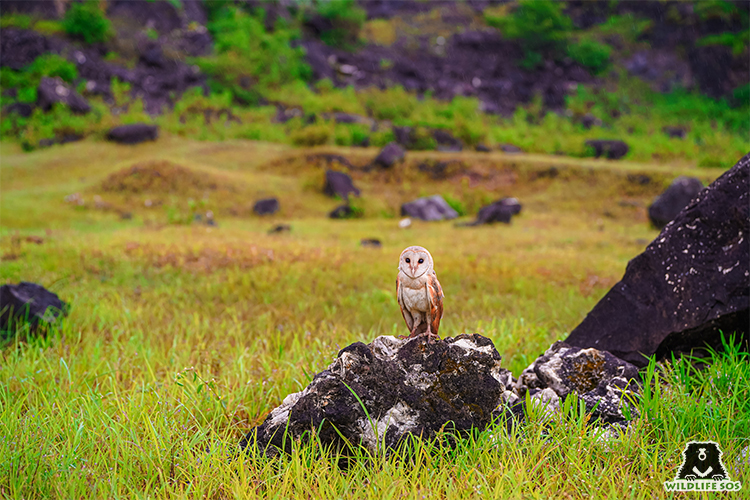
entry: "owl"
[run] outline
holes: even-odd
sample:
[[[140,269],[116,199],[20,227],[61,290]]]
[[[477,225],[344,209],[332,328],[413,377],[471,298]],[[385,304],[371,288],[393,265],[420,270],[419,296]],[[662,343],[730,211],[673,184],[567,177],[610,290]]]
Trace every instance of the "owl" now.
[[[408,338],[412,338],[423,335],[427,335],[429,340],[433,337],[439,339],[438,332],[439,326],[443,313],[443,302],[444,294],[433,267],[433,259],[428,250],[419,246],[412,246],[405,249],[400,255],[397,279],[397,298],[404,319],[410,331]]]

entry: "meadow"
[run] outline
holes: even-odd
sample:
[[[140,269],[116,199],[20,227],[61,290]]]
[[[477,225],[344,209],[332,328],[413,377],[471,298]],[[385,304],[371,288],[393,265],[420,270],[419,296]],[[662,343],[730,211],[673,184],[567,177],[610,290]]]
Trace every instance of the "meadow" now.
[[[297,445],[292,454],[272,459],[238,450],[238,441],[289,393],[301,390],[349,343],[406,333],[395,296],[396,261],[402,248],[417,243],[431,250],[446,297],[441,333],[445,337],[474,332],[490,337],[515,377],[554,341],[565,337],[621,276],[629,259],[639,254],[659,232],[648,225],[645,207],[678,175],[695,175],[707,184],[724,171],[686,161],[636,163],[534,154],[409,152],[404,163],[387,172],[361,170],[377,153],[377,148],[307,147],[244,140],[196,141],[167,133],[155,143],[126,147],[90,140],[26,153],[17,143],[0,142],[0,274],[3,282],[34,281],[47,287],[71,305],[67,318],[44,338],[21,329],[4,339],[0,352],[0,496],[13,498],[665,498],[662,482],[673,479],[688,439],[719,441],[730,476],[750,488],[750,362],[731,342],[699,371],[685,358],[672,364],[652,362],[645,371],[640,416],[624,434],[607,437],[587,424],[588,416],[569,399],[561,413],[550,418],[534,412],[513,434],[498,425],[459,440],[455,447],[416,440],[395,453],[360,454],[341,468],[338,454],[315,441]],[[511,225],[458,227],[451,221],[398,226],[400,204],[422,195],[441,194],[469,220],[483,204],[504,196],[518,197],[524,209]],[[322,195],[326,154],[343,154],[354,164],[349,172],[363,195],[354,201],[362,218],[331,221],[326,214],[341,202]],[[282,211],[266,218],[251,214],[254,200],[277,195]],[[436,177],[418,166],[448,162],[444,177]],[[272,235],[267,231],[280,222],[291,225],[291,231]],[[362,238],[379,238],[382,248],[361,247]],[[149,185],[143,174],[156,171],[158,179]],[[218,226],[204,224],[209,210]]]

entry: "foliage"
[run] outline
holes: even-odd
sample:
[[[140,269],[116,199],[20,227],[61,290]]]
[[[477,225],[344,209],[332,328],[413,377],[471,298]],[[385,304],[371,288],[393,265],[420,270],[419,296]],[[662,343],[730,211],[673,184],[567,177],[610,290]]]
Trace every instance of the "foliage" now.
[[[364,9],[358,6],[355,0],[317,0],[314,4],[316,13],[326,20],[330,21],[333,27],[320,33],[320,39],[328,45],[336,47],[350,48],[358,41],[359,33],[366,18],[366,13]]]
[[[331,125],[324,123],[318,123],[306,126],[291,133],[291,139],[292,143],[299,146],[314,146],[326,144],[330,139],[332,135],[332,129]]]
[[[722,45],[731,48],[733,56],[740,56],[748,51],[748,47],[750,47],[750,30],[746,29],[737,33],[727,32],[719,34],[706,36],[696,41],[696,46]]]
[[[18,92],[18,101],[32,103],[37,100],[37,89],[43,77],[59,77],[70,83],[77,79],[78,75],[76,66],[59,55],[51,53],[38,56],[32,63],[18,71],[5,68],[0,73],[0,85],[5,89],[15,88]]]
[[[550,54],[557,54],[564,45],[573,27],[572,21],[563,11],[564,3],[552,0],[520,0],[516,9],[512,14],[505,16],[494,16],[488,13],[485,17],[486,22],[491,26],[498,28],[507,39],[519,40],[526,54],[524,65],[529,68],[541,64],[543,53]]]
[[[225,5],[213,11],[214,15],[208,24],[208,28],[214,37],[216,55],[207,57],[196,58],[195,63],[206,73],[211,76],[213,91],[229,90],[239,102],[247,104],[257,104],[264,90],[298,80],[307,80],[310,76],[310,69],[304,61],[304,52],[302,48],[293,46],[292,42],[298,38],[299,34],[297,30],[279,26],[272,32],[267,32],[264,25],[262,10],[257,13],[250,14],[235,6]]]
[[[72,2],[65,14],[63,21],[63,28],[67,34],[82,39],[88,44],[106,41],[110,37],[112,32],[111,23],[106,17],[98,0],[86,0],[82,2]]]
[[[596,74],[602,73],[608,67],[611,54],[611,49],[608,45],[589,39],[584,39],[580,41],[568,44],[566,48],[568,56],[574,61],[589,69]]]

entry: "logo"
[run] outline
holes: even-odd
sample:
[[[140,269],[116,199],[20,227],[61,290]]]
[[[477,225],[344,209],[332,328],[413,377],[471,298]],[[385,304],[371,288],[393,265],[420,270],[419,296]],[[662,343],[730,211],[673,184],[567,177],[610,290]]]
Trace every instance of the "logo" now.
[[[740,481],[731,481],[721,458],[722,453],[717,442],[709,441],[702,442],[690,441],[682,451],[683,461],[674,480],[665,482],[664,486],[666,491],[693,491],[697,492],[708,491],[738,491],[742,488]]]

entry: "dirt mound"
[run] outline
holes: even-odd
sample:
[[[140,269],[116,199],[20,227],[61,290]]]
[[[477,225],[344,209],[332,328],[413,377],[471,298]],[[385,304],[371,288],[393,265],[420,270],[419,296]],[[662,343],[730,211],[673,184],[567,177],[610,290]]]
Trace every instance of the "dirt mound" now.
[[[101,189],[107,192],[140,194],[145,193],[191,195],[198,195],[213,190],[230,188],[208,174],[196,172],[177,164],[164,160],[157,160],[138,163],[129,168],[113,173],[102,182]]]

